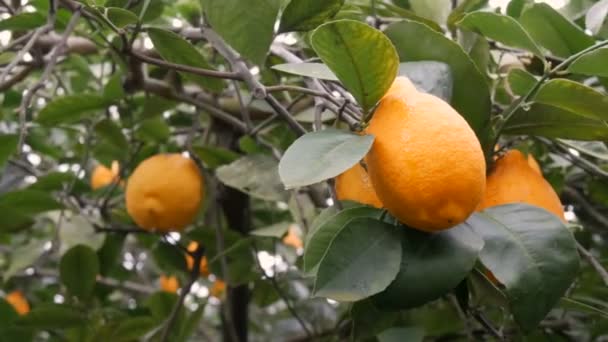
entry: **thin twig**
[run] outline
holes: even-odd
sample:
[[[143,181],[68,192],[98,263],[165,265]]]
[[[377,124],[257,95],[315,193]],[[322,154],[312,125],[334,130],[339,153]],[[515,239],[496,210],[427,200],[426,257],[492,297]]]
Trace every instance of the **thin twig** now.
[[[608,286],[608,272],[600,262],[587,250],[576,240],[577,249],[581,255],[585,258],[596,271],[601,278],[605,285]]]
[[[119,288],[133,292],[148,295],[152,294],[158,290],[155,288],[130,281],[124,281],[106,277],[100,276],[99,275],[95,278],[97,283],[112,287]],[[16,276],[37,276],[59,278],[59,273],[55,270],[36,268],[32,275],[28,274],[18,275]]]
[[[251,117],[248,106],[244,102],[244,101],[239,85],[236,81],[232,81],[233,85],[234,86],[237,97],[239,103],[241,115],[243,120],[249,131],[253,130],[253,124],[251,118]]]
[[[51,29],[51,26],[45,25],[35,30],[34,32],[23,48],[22,48],[8,65],[4,69],[0,75],[0,83],[3,83],[6,78],[10,72],[23,58],[30,50],[36,42],[41,35],[47,32]]]

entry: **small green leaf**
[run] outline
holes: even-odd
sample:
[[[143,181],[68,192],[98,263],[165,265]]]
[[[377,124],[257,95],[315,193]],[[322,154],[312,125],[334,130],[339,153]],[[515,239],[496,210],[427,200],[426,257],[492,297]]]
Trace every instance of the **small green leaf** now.
[[[602,48],[586,54],[576,59],[568,68],[568,72],[592,76],[608,77],[608,63],[605,62],[608,60],[608,48]]]
[[[528,91],[532,89],[537,81],[537,79],[531,74],[523,69],[519,69],[515,68],[510,70],[507,77],[508,84],[511,91],[514,95],[519,96],[523,96],[528,93]]]
[[[418,327],[395,327],[386,330],[379,334],[378,335],[378,342],[398,342],[402,341],[415,342],[423,342],[425,334],[423,329]]]
[[[67,305],[47,304],[43,304],[32,309],[26,316],[22,316],[16,323],[20,326],[24,326],[41,330],[62,329],[84,325],[86,321],[85,314]]]
[[[11,254],[10,262],[9,266],[7,270],[3,272],[2,277],[4,281],[6,281],[23,269],[31,265],[39,258],[43,251],[46,241],[36,240],[31,240],[28,244],[24,245],[14,248]]]
[[[399,239],[399,228],[376,219],[366,218],[357,218],[346,223],[335,236],[325,254],[320,262],[314,286],[314,295],[330,298],[341,301],[355,301],[363,299],[382,291],[392,282],[399,271],[401,260],[401,245]]]
[[[133,24],[135,24],[139,21],[137,16],[132,12],[121,8],[115,7],[107,7],[106,10],[106,14],[109,20],[116,26],[120,28]]]
[[[175,303],[178,299],[177,295],[172,293],[162,291],[153,294],[146,299],[145,306],[148,307],[154,318],[159,322],[164,321],[170,314]]]
[[[311,272],[319,263],[325,254],[331,242],[342,228],[350,221],[356,218],[366,217],[375,218],[379,218],[381,214],[381,210],[374,208],[365,206],[361,206],[336,212],[330,208],[320,214],[313,223],[313,226],[306,239],[304,254],[304,271]]]
[[[239,154],[228,149],[219,147],[211,146],[195,146],[193,148],[198,157],[202,160],[206,167],[213,169],[223,165],[228,164],[234,161],[240,157]]]
[[[108,102],[117,101],[123,98],[125,94],[122,83],[122,79],[123,75],[120,73],[115,73],[108,81],[104,87],[103,92],[103,96]]]
[[[399,317],[399,313],[379,310],[370,299],[355,302],[351,307],[350,314],[352,321],[352,336],[355,341],[366,341],[381,332],[393,326]]]
[[[506,11],[509,16],[517,19],[520,17],[522,12],[526,6],[527,5],[531,4],[535,1],[533,0],[511,0],[507,6],[507,7]]]
[[[477,216],[487,222],[473,227],[476,232],[484,238],[485,245],[480,255],[480,260],[506,288],[512,312],[518,325],[527,332],[533,329],[557,303],[576,277],[579,267],[579,257],[573,236],[557,216],[537,207],[521,204],[511,204],[488,208]]]
[[[170,136],[170,129],[165,120],[159,117],[155,117],[157,118],[152,118],[141,121],[138,128],[136,132],[137,136],[145,140],[156,142],[163,142],[167,140]]]
[[[17,147],[19,139],[17,135],[13,134],[0,134],[0,169],[3,168],[6,163],[15,152],[17,152]]]
[[[8,192],[0,195],[0,209],[5,209],[12,210],[16,213],[27,215],[33,215],[48,211],[55,210],[63,208],[63,205],[56,201],[51,194],[42,191],[34,190],[18,190],[16,191]]]
[[[71,294],[83,300],[87,300],[94,290],[97,276],[99,272],[99,262],[96,253],[90,247],[82,245],[77,245],[66,252],[61,259],[59,268],[61,280]]]
[[[553,79],[542,86],[539,90],[534,100],[536,102],[557,107],[587,118],[601,120],[608,120],[608,97],[600,92],[577,82],[565,79]]]
[[[304,62],[302,63],[291,63],[279,64],[272,66],[272,69],[278,70],[287,73],[331,81],[339,81],[335,74],[331,71],[327,65],[319,63]]]
[[[233,188],[238,189],[254,197],[271,201],[285,201],[287,196],[278,176],[278,169],[276,160],[272,156],[258,154],[241,157],[228,165],[224,165],[216,169],[216,175],[221,182],[226,185]]]
[[[365,112],[369,111],[380,99],[390,87],[397,74],[399,60],[396,50],[387,37],[381,32],[363,23],[350,20],[339,20],[324,24],[316,29],[312,35],[311,42],[315,51],[323,61],[336,75],[345,87],[354,97]]]
[[[90,111],[105,109],[110,103],[102,96],[91,94],[76,94],[56,98],[45,106],[39,113],[36,119],[36,121],[42,125],[51,126],[55,126],[61,124],[68,124],[77,122],[83,118]]]
[[[431,20],[440,24],[445,24],[446,22],[452,7],[451,0],[436,0],[432,1],[424,0],[409,0],[410,5],[413,11],[418,15],[424,18]]]
[[[164,1],[157,1],[143,0],[136,3],[136,4],[129,8],[129,11],[138,16],[143,13],[142,22],[149,22],[160,17],[162,15],[164,8]],[[126,8],[128,4],[130,4],[129,0],[107,0],[104,5],[108,7]]]
[[[328,19],[334,16],[341,8],[344,3],[344,0],[291,0],[283,12],[279,29],[279,33],[294,31],[308,31],[313,29],[323,23]]]
[[[190,43],[177,34],[170,31],[157,28],[149,28],[148,31],[149,36],[153,43],[155,48],[164,59],[170,62],[205,69],[211,69],[210,65],[206,62],[206,58]],[[223,81],[216,78],[204,77],[187,73],[182,73],[187,79],[193,81],[205,88],[216,92],[223,89]]]
[[[22,12],[24,13],[19,13],[8,18],[0,21],[0,31],[6,30],[11,31],[23,31],[32,30],[45,24],[46,20],[45,16],[38,12]]]
[[[527,8],[521,16],[520,21],[522,25],[530,34],[537,44],[542,46],[558,57],[566,58],[594,44],[594,39],[586,34],[578,26],[567,19],[550,6],[544,3],[537,3]]]
[[[104,119],[96,124],[94,128],[95,133],[109,144],[113,145],[117,148],[128,152],[128,144],[127,140],[120,127],[112,120],[108,119]]]
[[[460,26],[470,30],[475,31],[489,38],[497,41],[508,46],[519,48],[529,51],[543,59],[543,54],[525,29],[513,18],[495,13],[482,11],[478,11],[466,15],[458,24]]]
[[[373,135],[359,135],[345,131],[333,129],[327,129],[322,131],[312,132],[304,135],[297,139],[286,151],[279,164],[279,177],[287,189],[309,185],[337,176],[347,170],[364,157],[372,146],[374,139]]]
[[[279,12],[280,5],[280,1],[276,0],[250,0],[246,1],[238,0],[201,0],[204,13],[213,29],[221,35],[223,39],[237,51],[246,58],[259,65],[263,64],[273,39],[275,22]]]
[[[477,224],[473,216],[468,220],[453,228],[430,234],[405,227],[399,227],[402,231],[401,241],[403,253],[400,270],[394,282],[384,291],[374,297],[375,303],[381,308],[393,310],[417,307],[442,296],[455,288],[470,272],[474,265],[483,246],[483,240],[475,234],[471,227]]]
[[[184,272],[187,270],[187,266],[185,256],[180,250],[178,246],[172,245],[168,243],[163,242],[159,242],[152,250],[152,255],[156,263],[161,269],[170,274],[176,272]]]

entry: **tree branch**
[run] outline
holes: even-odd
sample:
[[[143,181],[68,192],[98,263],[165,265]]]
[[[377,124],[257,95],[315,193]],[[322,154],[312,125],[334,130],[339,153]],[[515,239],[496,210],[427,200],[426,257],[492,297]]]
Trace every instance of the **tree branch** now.
[[[608,286],[608,272],[599,261],[595,258],[591,252],[587,250],[577,241],[576,242],[578,251],[590,264],[596,271],[606,286]]]

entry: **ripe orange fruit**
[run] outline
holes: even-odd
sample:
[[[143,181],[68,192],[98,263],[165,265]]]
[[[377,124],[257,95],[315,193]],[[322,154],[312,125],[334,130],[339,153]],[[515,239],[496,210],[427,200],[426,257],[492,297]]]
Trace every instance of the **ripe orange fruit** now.
[[[530,166],[529,161],[519,150],[510,150],[501,158],[496,161],[494,166],[487,179],[487,186],[485,195],[477,210],[482,210],[486,208],[504,204],[515,203],[524,203],[540,207],[556,215],[565,222],[565,220],[563,208],[559,198],[555,191],[539,172],[535,170]]]
[[[154,230],[163,232],[180,231],[194,220],[198,212],[204,197],[204,187],[203,178],[195,162],[179,154],[158,154],[141,162],[128,179],[126,193],[126,203],[127,211],[138,226],[146,230]]]
[[[178,279],[174,276],[169,276],[161,275],[160,278],[160,286],[161,290],[167,292],[172,293],[176,293],[179,288],[179,283]]]
[[[338,200],[350,200],[376,207],[381,208],[382,204],[378,198],[372,184],[367,172],[359,162],[348,170],[336,177],[335,182],[335,187]]]
[[[283,238],[283,243],[296,249],[304,248],[303,247],[303,243],[299,235],[296,231],[296,227],[290,226],[288,230],[288,232]]]
[[[208,268],[208,264],[206,256],[203,256],[203,257],[200,262],[200,274],[206,277],[209,276],[210,273]],[[190,255],[186,255],[186,261],[188,269],[188,270],[192,270],[194,264],[194,260]],[[194,252],[198,247],[198,243],[194,241],[191,241],[187,248],[189,252]]]
[[[219,298],[222,296],[226,289],[226,284],[223,280],[217,279],[213,284],[211,289],[210,290],[210,296],[214,297]]]
[[[29,304],[24,296],[20,291],[16,290],[8,294],[5,299],[8,303],[12,305],[15,310],[19,315],[23,315],[27,314],[30,310]]]
[[[375,135],[375,140],[370,151],[366,157],[368,172],[377,196],[387,210],[401,222],[413,228],[431,232],[450,228],[466,220],[479,204],[485,189],[485,163],[483,151],[477,137],[464,118],[457,113],[450,105],[435,96],[417,91],[414,85],[405,77],[397,77],[393,85],[381,100],[367,129],[367,133]]]
[[[94,190],[104,187],[110,184],[119,180],[119,164],[117,161],[113,161],[110,169],[105,166],[100,164],[96,166],[91,175],[91,188]]]

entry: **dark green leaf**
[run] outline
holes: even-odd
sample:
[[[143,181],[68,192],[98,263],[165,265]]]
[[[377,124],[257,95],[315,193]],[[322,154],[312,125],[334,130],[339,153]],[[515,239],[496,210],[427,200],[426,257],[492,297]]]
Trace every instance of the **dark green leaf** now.
[[[210,146],[197,146],[193,147],[194,151],[201,160],[202,160],[206,167],[213,169],[223,165],[228,164],[234,161],[241,156],[237,153],[225,148]]]
[[[146,299],[145,305],[149,308],[152,315],[157,321],[157,322],[161,322],[165,320],[171,312],[174,305],[178,298],[176,294],[161,291],[153,294]]]
[[[52,172],[42,176],[38,177],[37,182],[33,184],[28,187],[29,190],[33,190],[42,191],[47,193],[62,190],[67,186],[73,182],[74,182],[73,192],[80,193],[85,191],[90,190],[89,185],[82,180],[77,178],[73,173]]]
[[[457,24],[460,26],[470,30],[478,32],[487,37],[508,46],[519,48],[529,51],[543,59],[543,54],[525,29],[513,18],[495,13],[479,11],[467,15]]]
[[[112,335],[112,341],[121,342],[127,342],[137,340],[145,335],[149,331],[158,326],[158,322],[152,317],[143,316],[141,317],[136,317],[127,319],[121,322],[115,329]]]
[[[491,108],[489,89],[484,77],[463,49],[457,44],[443,35],[422,24],[411,21],[403,21],[389,25],[385,32],[397,49],[402,62],[432,60],[449,64],[454,80],[454,84],[452,98],[450,104],[464,117],[474,130],[484,147],[488,149],[488,133],[489,115]]]
[[[315,28],[336,14],[340,9],[344,3],[344,0],[291,0],[283,12],[279,29],[279,33],[294,31],[308,31]]]
[[[5,164],[16,151],[17,153],[17,147],[19,139],[17,135],[13,134],[0,134],[0,169],[4,167]]]
[[[25,31],[34,29],[45,24],[46,20],[45,16],[38,12],[28,13],[29,12],[24,12],[12,16],[6,19],[0,21],[0,31],[4,30],[15,31]]]
[[[535,104],[528,109],[519,109],[505,125],[502,132],[506,134],[521,135],[537,135],[552,138],[558,138],[578,140],[604,140],[608,139],[608,128],[603,121],[588,119],[576,114],[556,107],[540,104]]]
[[[510,90],[514,95],[519,96],[523,96],[527,94],[534,86],[537,80],[533,75],[523,69],[519,69],[515,68],[510,70],[508,74],[507,79]]]
[[[297,139],[286,151],[279,164],[279,177],[287,189],[309,185],[337,176],[347,170],[364,157],[372,146],[374,139],[373,135],[359,135],[345,131],[333,129],[326,129],[321,131],[313,132],[304,135]]]
[[[113,145],[117,148],[126,152],[128,152],[128,144],[127,140],[120,127],[113,121],[109,119],[104,119],[96,124],[94,128],[96,134],[103,139],[108,143]]]
[[[309,272],[313,270],[319,263],[325,254],[331,242],[342,228],[350,221],[356,218],[368,217],[373,218],[377,218],[381,216],[381,211],[375,208],[364,206],[341,210],[340,212],[335,213],[332,209],[328,209],[321,214],[313,223],[313,227],[309,233],[306,240],[304,254],[304,271]]]
[[[568,71],[572,73],[576,73],[586,75],[595,76],[608,77],[608,63],[605,62],[608,60],[608,48],[602,48],[586,54],[578,58],[568,67]]]
[[[517,323],[526,331],[533,329],[557,303],[576,277],[579,267],[579,259],[575,241],[572,234],[556,216],[538,207],[520,204],[510,204],[487,209],[477,216],[487,222],[473,227],[483,238],[486,244],[480,255],[480,260],[506,288],[512,312]]]
[[[392,282],[399,271],[401,260],[401,245],[399,239],[399,227],[394,226],[372,218],[355,218],[342,227],[335,236],[319,264],[314,287],[315,295],[330,298],[341,301],[355,301],[363,299],[382,291]]]
[[[419,306],[444,295],[456,287],[471,271],[483,246],[483,241],[474,232],[472,228],[480,223],[473,215],[464,223],[450,229],[431,234],[404,227],[399,227],[402,231],[400,239],[402,244],[402,256],[401,268],[394,282],[383,292],[374,297],[375,302],[380,308],[395,309],[405,309]]]
[[[273,69],[292,74],[332,81],[339,81],[335,74],[331,71],[327,65],[319,63],[314,63],[304,62],[302,63],[293,63],[279,64],[272,66]]]
[[[19,315],[15,310],[12,305],[7,302],[4,298],[0,298],[0,317],[3,317],[0,321],[0,331],[2,331],[2,328],[5,328],[9,326],[18,319]]]
[[[33,308],[27,315],[20,318],[17,322],[18,325],[44,330],[55,329],[62,329],[84,325],[86,314],[66,305],[46,304]]]
[[[384,331],[378,335],[378,342],[398,342],[402,341],[415,342],[422,342],[424,339],[424,330],[418,327],[399,327],[395,328],[391,328]]]
[[[449,65],[441,62],[429,61],[421,61],[417,62],[407,62],[399,64],[399,70],[398,74],[409,78],[419,91],[435,95],[447,102],[450,102],[452,96],[453,82],[453,77]]]
[[[170,31],[157,28],[149,28],[148,33],[156,49],[163,58],[168,61],[173,63],[186,65],[204,69],[210,69],[209,65],[199,51],[190,43],[177,34]],[[215,78],[204,77],[187,73],[181,73],[188,79],[198,84],[207,89],[214,91],[219,91],[224,88],[222,80]]]
[[[271,201],[278,201],[285,200],[287,196],[278,176],[278,169],[276,160],[268,155],[256,154],[242,157],[230,164],[219,167],[216,171],[216,175],[220,181],[226,185],[249,194],[254,197]]]
[[[148,22],[158,18],[162,15],[164,8],[164,1],[157,1],[143,0],[138,2],[133,6],[128,9],[138,17],[143,11],[144,5],[148,5],[142,19],[143,22]],[[104,3],[106,7],[111,7],[126,8],[128,4],[132,3],[128,0],[108,0]]]
[[[128,25],[135,24],[138,22],[138,17],[132,12],[121,8],[115,7],[106,8],[106,14],[109,20],[117,27],[122,28]]]
[[[95,287],[96,277],[99,272],[99,262],[96,254],[94,250],[87,246],[81,245],[77,245],[66,252],[62,257],[59,268],[61,280],[68,290],[68,292],[82,300],[86,300],[91,294]]]
[[[185,256],[181,251],[178,246],[172,245],[168,243],[163,242],[159,242],[152,250],[152,255],[157,265],[163,270],[167,273],[171,274],[176,272],[185,272],[187,268]]]
[[[92,94],[76,94],[55,98],[40,111],[36,119],[36,121],[42,125],[51,126],[55,126],[61,124],[68,124],[77,122],[85,116],[88,112],[103,109],[110,104],[103,96]]]
[[[163,142],[167,140],[170,136],[170,129],[165,120],[159,117],[155,117],[157,118],[152,118],[141,121],[136,133],[142,139],[151,141],[156,142]]]
[[[542,85],[533,101],[562,109],[590,119],[604,120],[608,120],[608,96],[582,84],[577,82],[565,79],[554,79]]]
[[[399,317],[399,313],[379,310],[374,304],[373,300],[369,299],[356,302],[351,306],[350,314],[353,322],[352,324],[353,330],[352,335],[355,341],[364,341],[393,326],[395,322]]]
[[[276,0],[250,0],[246,1],[236,0],[201,0],[203,8],[209,23],[215,31],[219,33],[225,41],[246,58],[259,65],[263,64],[273,38],[274,28],[280,5],[280,1]]]
[[[17,190],[0,195],[0,209],[8,209],[20,214],[27,215],[33,215],[48,211],[55,210],[63,208],[64,207],[49,194],[45,192],[34,190]]]
[[[386,36],[381,32],[363,23],[350,20],[339,20],[322,25],[315,30],[311,39],[312,45],[315,51],[323,61],[336,75],[366,112],[372,108],[388,90],[397,74],[398,64],[399,59],[394,47]]]
[[[558,57],[566,58],[594,44],[593,38],[584,33],[584,31],[564,17],[549,5],[542,3],[538,3],[526,9],[520,18],[520,22],[538,44],[542,46]]]

